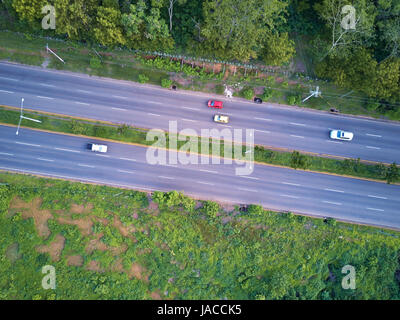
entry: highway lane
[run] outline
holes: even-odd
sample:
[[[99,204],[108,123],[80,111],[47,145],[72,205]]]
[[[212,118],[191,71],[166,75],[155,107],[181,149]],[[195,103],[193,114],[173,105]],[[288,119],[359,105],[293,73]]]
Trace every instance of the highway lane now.
[[[235,176],[236,164],[180,165],[150,165],[146,159],[146,148],[116,143],[107,143],[110,151],[106,154],[92,153],[86,149],[86,144],[97,140],[88,141],[84,138],[47,133],[22,128],[19,136],[15,136],[15,128],[0,126],[0,169],[18,171],[90,182],[94,182],[145,190],[178,190],[202,199],[209,199],[237,203],[256,203],[275,210],[286,210],[321,216],[327,216],[362,223],[400,228],[400,187],[386,184],[275,167],[256,165],[252,174],[248,176]]]
[[[169,129],[169,120],[178,121],[178,129],[191,128],[200,134],[200,129],[217,128],[255,128],[255,143],[276,147],[281,147],[319,153],[390,163],[394,161],[400,162],[400,144],[398,140],[400,133],[400,125],[394,123],[329,114],[302,109],[268,104],[259,105],[237,99],[224,99],[225,105],[222,111],[206,108],[206,102],[210,97],[205,94],[192,92],[173,91],[148,86],[144,86],[129,82],[105,79],[70,73],[63,73],[32,67],[0,63],[0,104],[19,107],[21,97],[25,98],[25,107],[38,110],[129,124],[149,128]],[[353,131],[355,136],[352,142],[342,142],[329,139],[329,129],[340,129]],[[230,115],[232,121],[227,125],[223,126],[212,122],[212,116],[218,112]]]

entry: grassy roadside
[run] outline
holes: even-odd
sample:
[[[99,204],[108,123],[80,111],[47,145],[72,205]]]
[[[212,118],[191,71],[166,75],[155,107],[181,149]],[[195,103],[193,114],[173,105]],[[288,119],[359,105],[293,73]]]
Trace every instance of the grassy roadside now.
[[[391,183],[400,182],[399,169],[397,166],[388,167],[383,164],[371,164],[365,163],[357,159],[345,159],[343,160],[314,156],[297,152],[298,151],[288,152],[278,151],[266,148],[262,146],[256,146],[254,150],[254,161],[261,163],[303,169],[321,172],[385,181],[389,178]],[[153,145],[155,141],[146,141],[147,130],[123,125],[115,125],[99,122],[61,116],[52,116],[37,112],[25,112],[26,116],[43,121],[41,123],[37,123],[30,121],[23,120],[22,125],[27,127],[72,134],[103,138],[124,142],[140,144],[146,146]],[[17,125],[19,118],[19,111],[2,106],[0,106],[0,122]],[[224,144],[223,140],[212,141],[210,138],[209,145],[209,154],[213,149],[213,145],[219,146],[219,152],[220,156],[224,157]],[[177,148],[181,150],[181,146],[188,145],[189,138],[186,140],[178,141]],[[202,153],[201,141],[198,141],[197,152]],[[166,133],[166,146],[169,147],[169,135]],[[242,145],[242,152],[246,152],[246,147]],[[196,149],[191,148],[192,153]]]
[[[152,84],[161,85],[163,80],[169,80],[180,89],[201,91],[209,93],[222,94],[224,89],[223,84],[228,84],[234,91],[235,96],[244,97],[262,96],[265,101],[276,103],[294,105],[321,110],[328,110],[333,107],[339,109],[342,113],[400,120],[400,112],[391,111],[386,114],[381,114],[372,108],[363,94],[356,92],[350,92],[345,88],[339,88],[325,81],[309,79],[300,74],[288,76],[280,72],[260,72],[239,68],[234,72],[227,66],[215,64],[215,75],[213,67],[197,66],[188,61],[181,66],[179,61],[172,61],[166,58],[153,60],[154,57],[136,54],[128,50],[116,50],[95,48],[97,53],[92,48],[80,43],[70,41],[65,42],[8,32],[0,30],[0,58],[32,65],[40,65],[47,60],[49,68],[78,72],[92,75]],[[309,95],[309,90],[318,85],[323,94],[323,98],[312,98],[303,103],[300,98]],[[62,63],[52,56],[47,54],[44,49],[47,42],[67,63]]]
[[[4,300],[121,299],[181,299],[188,300],[211,299],[217,300],[230,299],[291,299],[345,300],[354,299],[398,299],[400,295],[398,273],[400,240],[398,231],[345,223],[330,219],[326,220],[266,210],[256,205],[250,205],[245,208],[208,201],[196,200],[175,191],[146,193],[118,188],[0,172],[0,298]],[[357,277],[356,290],[344,290],[341,284],[343,279],[342,268],[347,265],[354,266]],[[41,286],[44,275],[41,271],[48,264],[56,269],[56,288],[47,291]]]

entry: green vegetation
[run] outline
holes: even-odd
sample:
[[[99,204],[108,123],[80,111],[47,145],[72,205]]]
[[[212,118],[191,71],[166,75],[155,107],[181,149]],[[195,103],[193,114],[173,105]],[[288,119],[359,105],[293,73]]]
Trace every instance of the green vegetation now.
[[[298,151],[288,152],[278,151],[261,146],[255,146],[254,153],[254,160],[260,163],[279,165],[289,167],[315,171],[347,175],[356,177],[367,178],[385,181],[392,183],[400,182],[399,168],[395,163],[388,167],[383,164],[371,164],[360,161],[360,159],[349,159],[341,160],[299,153]],[[119,141],[139,144],[145,146],[153,145],[155,141],[146,139],[148,130],[129,126],[125,124],[119,125],[106,124],[99,122],[85,120],[73,119],[65,116],[48,116],[38,112],[24,112],[32,118],[42,120],[41,124],[30,121],[23,121],[22,126],[60,132],[75,134],[79,134],[101,138],[105,138]],[[10,109],[5,107],[0,107],[0,118],[3,123],[14,124],[18,124],[19,116],[19,111]],[[202,152],[201,147],[201,140],[200,138],[197,145],[190,142],[190,136],[178,141],[177,146],[180,150],[183,146],[192,152]],[[209,149],[210,155],[214,147],[219,147],[219,152],[220,156],[224,157],[224,144],[223,140],[217,140],[209,139]],[[166,147],[169,147],[169,136],[166,131]],[[243,144],[242,149],[242,153],[246,152],[246,148]]]
[[[359,0],[351,2],[362,19],[356,21],[356,33],[351,29],[343,29],[340,24],[344,15],[341,11],[343,4],[342,0],[281,0],[245,1],[225,0],[218,2],[194,0],[164,1],[153,1],[135,0],[129,1],[101,0],[75,1],[73,7],[68,1],[54,0],[57,13],[57,29],[41,30],[43,0],[29,4],[24,0],[8,0],[0,3],[0,28],[24,33],[24,37],[14,33],[0,32],[0,58],[31,64],[40,65],[45,59],[44,46],[46,42],[68,62],[64,65],[51,56],[49,67],[135,81],[147,82],[160,85],[162,79],[177,80],[179,88],[217,93],[221,93],[221,80],[230,85],[243,84],[247,87],[255,88],[265,85],[273,92],[263,98],[267,101],[292,104],[324,110],[334,107],[344,113],[368,115],[400,120],[400,93],[399,7],[394,0],[381,1]],[[312,98],[303,103],[299,100],[309,94],[309,89],[319,85],[324,98]],[[56,37],[66,41],[54,41],[36,36]],[[290,86],[300,84],[299,92],[294,94]],[[99,50],[99,56],[91,57],[94,46]],[[256,69],[249,68],[247,63],[251,63]]]
[[[213,202],[195,201],[174,190],[168,193],[154,192],[151,199],[143,192],[6,173],[0,173],[0,299],[147,299],[161,298],[186,299],[400,299],[398,278],[400,241],[398,232],[342,223],[331,219],[325,220],[263,210],[259,205],[252,205],[244,209],[229,207],[225,208]],[[356,290],[343,290],[340,284],[344,276],[341,271],[345,265],[353,265],[356,271]],[[56,273],[56,290],[43,290],[41,284],[44,276],[41,271],[44,265],[54,265]]]
[[[162,79],[161,84],[162,87],[165,88],[170,88],[172,84],[172,80],[168,79]]]
[[[140,74],[139,75],[139,82],[141,83],[145,83],[149,81],[149,79],[146,75]]]

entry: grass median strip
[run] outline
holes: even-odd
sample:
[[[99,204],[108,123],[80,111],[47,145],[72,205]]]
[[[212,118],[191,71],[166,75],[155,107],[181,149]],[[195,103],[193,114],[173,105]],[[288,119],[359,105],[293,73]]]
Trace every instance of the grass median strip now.
[[[261,146],[255,146],[254,151],[254,160],[261,164],[277,165],[287,167],[348,176],[385,181],[392,183],[400,182],[399,167],[394,164],[390,166],[382,164],[369,164],[361,162],[360,159],[336,159],[328,158],[301,153],[297,151],[289,152],[272,150]],[[39,123],[23,120],[22,125],[27,127],[47,130],[57,132],[90,136],[96,138],[104,138],[122,142],[134,143],[145,146],[153,145],[155,141],[147,141],[146,137],[148,130],[141,128],[137,128],[125,125],[109,124],[96,121],[91,121],[87,119],[82,120],[65,116],[55,116],[42,113],[29,111],[25,112],[29,117],[43,121]],[[4,106],[0,106],[0,121],[3,123],[17,125],[20,114],[18,110]],[[207,154],[211,154],[214,145],[219,143],[219,156],[224,157],[224,140],[209,140],[209,148],[206,153],[203,152],[199,138],[197,149],[199,153]],[[180,151],[183,145],[187,145],[190,137],[186,140],[177,142],[177,147]],[[169,136],[166,132],[166,137],[167,147],[169,144]],[[246,152],[246,146],[242,145],[242,152]],[[190,151],[195,151],[191,147]]]

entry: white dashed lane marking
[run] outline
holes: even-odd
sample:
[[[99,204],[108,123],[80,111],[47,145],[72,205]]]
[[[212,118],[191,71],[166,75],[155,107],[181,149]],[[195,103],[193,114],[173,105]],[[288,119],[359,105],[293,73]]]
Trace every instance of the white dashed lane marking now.
[[[282,194],[280,196],[289,198],[298,199],[299,199],[299,197],[290,195]]]
[[[369,208],[365,208],[369,210],[382,212],[385,210],[381,209],[375,208],[367,207]]]
[[[286,182],[282,182],[282,184],[294,186],[300,186],[300,184]]]
[[[326,188],[323,190],[328,191],[340,193],[344,193],[344,191],[340,190]]]
[[[366,148],[380,150],[378,149],[382,149],[380,147],[368,146],[366,146]]]
[[[95,168],[95,166],[84,164],[78,164],[78,166],[91,168]]]
[[[272,121],[272,119],[264,118],[260,118],[256,117],[253,119],[259,120],[268,121]]]
[[[54,100],[54,98],[43,96],[35,96],[38,98],[52,100]]]
[[[16,144],[25,145],[29,146],[40,147],[40,145],[27,143],[22,142],[18,142],[17,140]]]
[[[321,201],[324,203],[336,205],[342,205],[342,203],[327,201]]]
[[[37,160],[45,161],[50,162],[54,162],[54,160],[42,158],[37,158]]]
[[[368,136],[381,138],[382,136],[381,135],[371,134],[367,133],[366,135]]]
[[[80,153],[80,151],[76,150],[67,149],[61,148],[55,148],[56,150],[63,151],[67,152]]]
[[[387,200],[387,198],[385,197],[373,195],[368,195],[368,197],[380,199]]]

